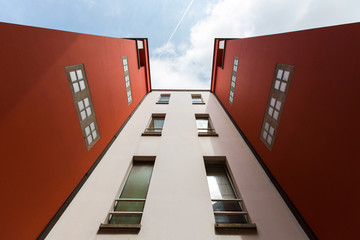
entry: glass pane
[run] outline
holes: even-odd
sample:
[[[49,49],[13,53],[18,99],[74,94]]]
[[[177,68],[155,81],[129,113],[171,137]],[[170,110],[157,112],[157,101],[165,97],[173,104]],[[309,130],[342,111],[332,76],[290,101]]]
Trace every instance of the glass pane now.
[[[242,215],[215,215],[215,219],[216,223],[235,223],[244,224],[248,223],[246,216]]]
[[[204,133],[211,131],[211,126],[208,118],[197,118],[196,121],[197,126],[198,130],[198,132],[202,133],[206,132]]]
[[[139,224],[141,220],[141,215],[113,215],[110,220],[109,223],[110,224]]]
[[[131,170],[127,180],[121,194],[120,193],[120,198],[136,198],[145,199],[146,197],[153,169],[153,162],[135,162]],[[144,207],[144,201],[118,201],[113,211],[129,211],[142,212]],[[112,224],[139,224],[141,219],[141,215],[113,215],[109,223]]]
[[[233,188],[226,170],[225,166],[219,165],[206,165],[207,178],[211,197],[213,199],[236,199],[237,197]],[[232,202],[226,201],[213,201],[212,203],[214,211],[228,211],[239,212],[243,211],[241,204],[237,201]],[[220,215],[216,214],[215,219],[217,223],[247,223],[247,218],[243,215]]]
[[[212,199],[232,199],[236,198],[236,196],[228,177],[225,168],[222,166],[212,166],[206,165],[207,178],[211,196]]]
[[[159,102],[169,102],[169,100],[170,96],[161,96]]]
[[[164,118],[157,117],[153,117],[150,123],[148,131],[157,132],[162,132],[162,130],[164,122]]]
[[[202,102],[202,101],[201,97],[192,97],[192,102]]]

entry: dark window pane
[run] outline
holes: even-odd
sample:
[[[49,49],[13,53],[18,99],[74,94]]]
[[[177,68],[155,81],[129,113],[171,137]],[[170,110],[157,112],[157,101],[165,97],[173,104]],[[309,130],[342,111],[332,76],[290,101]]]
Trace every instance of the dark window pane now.
[[[122,199],[130,198],[135,199],[145,199],[146,197],[153,169],[153,162],[134,162],[134,163],[124,187],[121,194],[119,198]],[[142,212],[144,207],[145,201],[117,201],[115,206],[114,211],[127,212]],[[108,223],[112,224],[136,224],[140,223],[141,215],[128,215],[113,215]]]

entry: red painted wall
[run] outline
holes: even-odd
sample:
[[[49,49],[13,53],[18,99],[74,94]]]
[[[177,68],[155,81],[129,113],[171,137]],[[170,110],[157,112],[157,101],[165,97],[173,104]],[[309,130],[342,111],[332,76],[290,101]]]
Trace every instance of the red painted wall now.
[[[358,154],[360,130],[360,72],[360,23],[245,39],[227,40],[226,47],[224,69],[218,67],[216,73],[213,68],[213,91],[219,98],[287,194],[319,239],[357,239],[359,234],[360,196],[360,186],[359,173],[360,163]],[[259,138],[275,69],[276,63],[291,65],[295,67],[272,151],[269,151]],[[240,57],[233,106],[228,101],[234,55]]]
[[[0,174],[1,198],[0,239],[35,239],[41,232],[83,177],[130,114],[149,90],[146,83],[150,81],[148,65],[138,70],[136,46],[136,40],[110,38],[0,23],[0,55],[1,77],[0,100],[0,145],[1,163]],[[81,63],[84,64],[99,129],[100,140],[87,152],[64,67]],[[133,102],[128,107],[121,56],[128,56]],[[144,45],[147,49],[146,40]]]

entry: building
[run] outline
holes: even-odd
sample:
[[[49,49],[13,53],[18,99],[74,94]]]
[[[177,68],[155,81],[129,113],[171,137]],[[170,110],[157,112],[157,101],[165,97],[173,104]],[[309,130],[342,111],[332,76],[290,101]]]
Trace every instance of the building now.
[[[360,97],[357,93],[358,82],[360,23],[246,39],[215,39],[211,90],[207,91],[151,90],[147,39],[117,39],[0,23],[3,74],[0,129],[3,134],[1,141],[2,166],[1,173],[2,205],[6,206],[1,217],[0,239],[166,239],[356,239],[359,208],[355,205],[359,201],[356,153]],[[19,217],[28,216],[27,222],[19,228]],[[147,176],[139,185],[137,176]]]

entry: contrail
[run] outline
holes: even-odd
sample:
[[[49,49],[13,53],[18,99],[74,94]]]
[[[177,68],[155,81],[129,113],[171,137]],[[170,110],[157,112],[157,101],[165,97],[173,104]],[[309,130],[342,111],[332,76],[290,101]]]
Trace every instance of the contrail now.
[[[193,4],[194,0],[191,0],[190,4],[189,5],[185,11],[183,15],[173,31],[168,41],[167,40],[167,44],[169,43],[176,32],[181,23],[188,12],[192,4]]]

